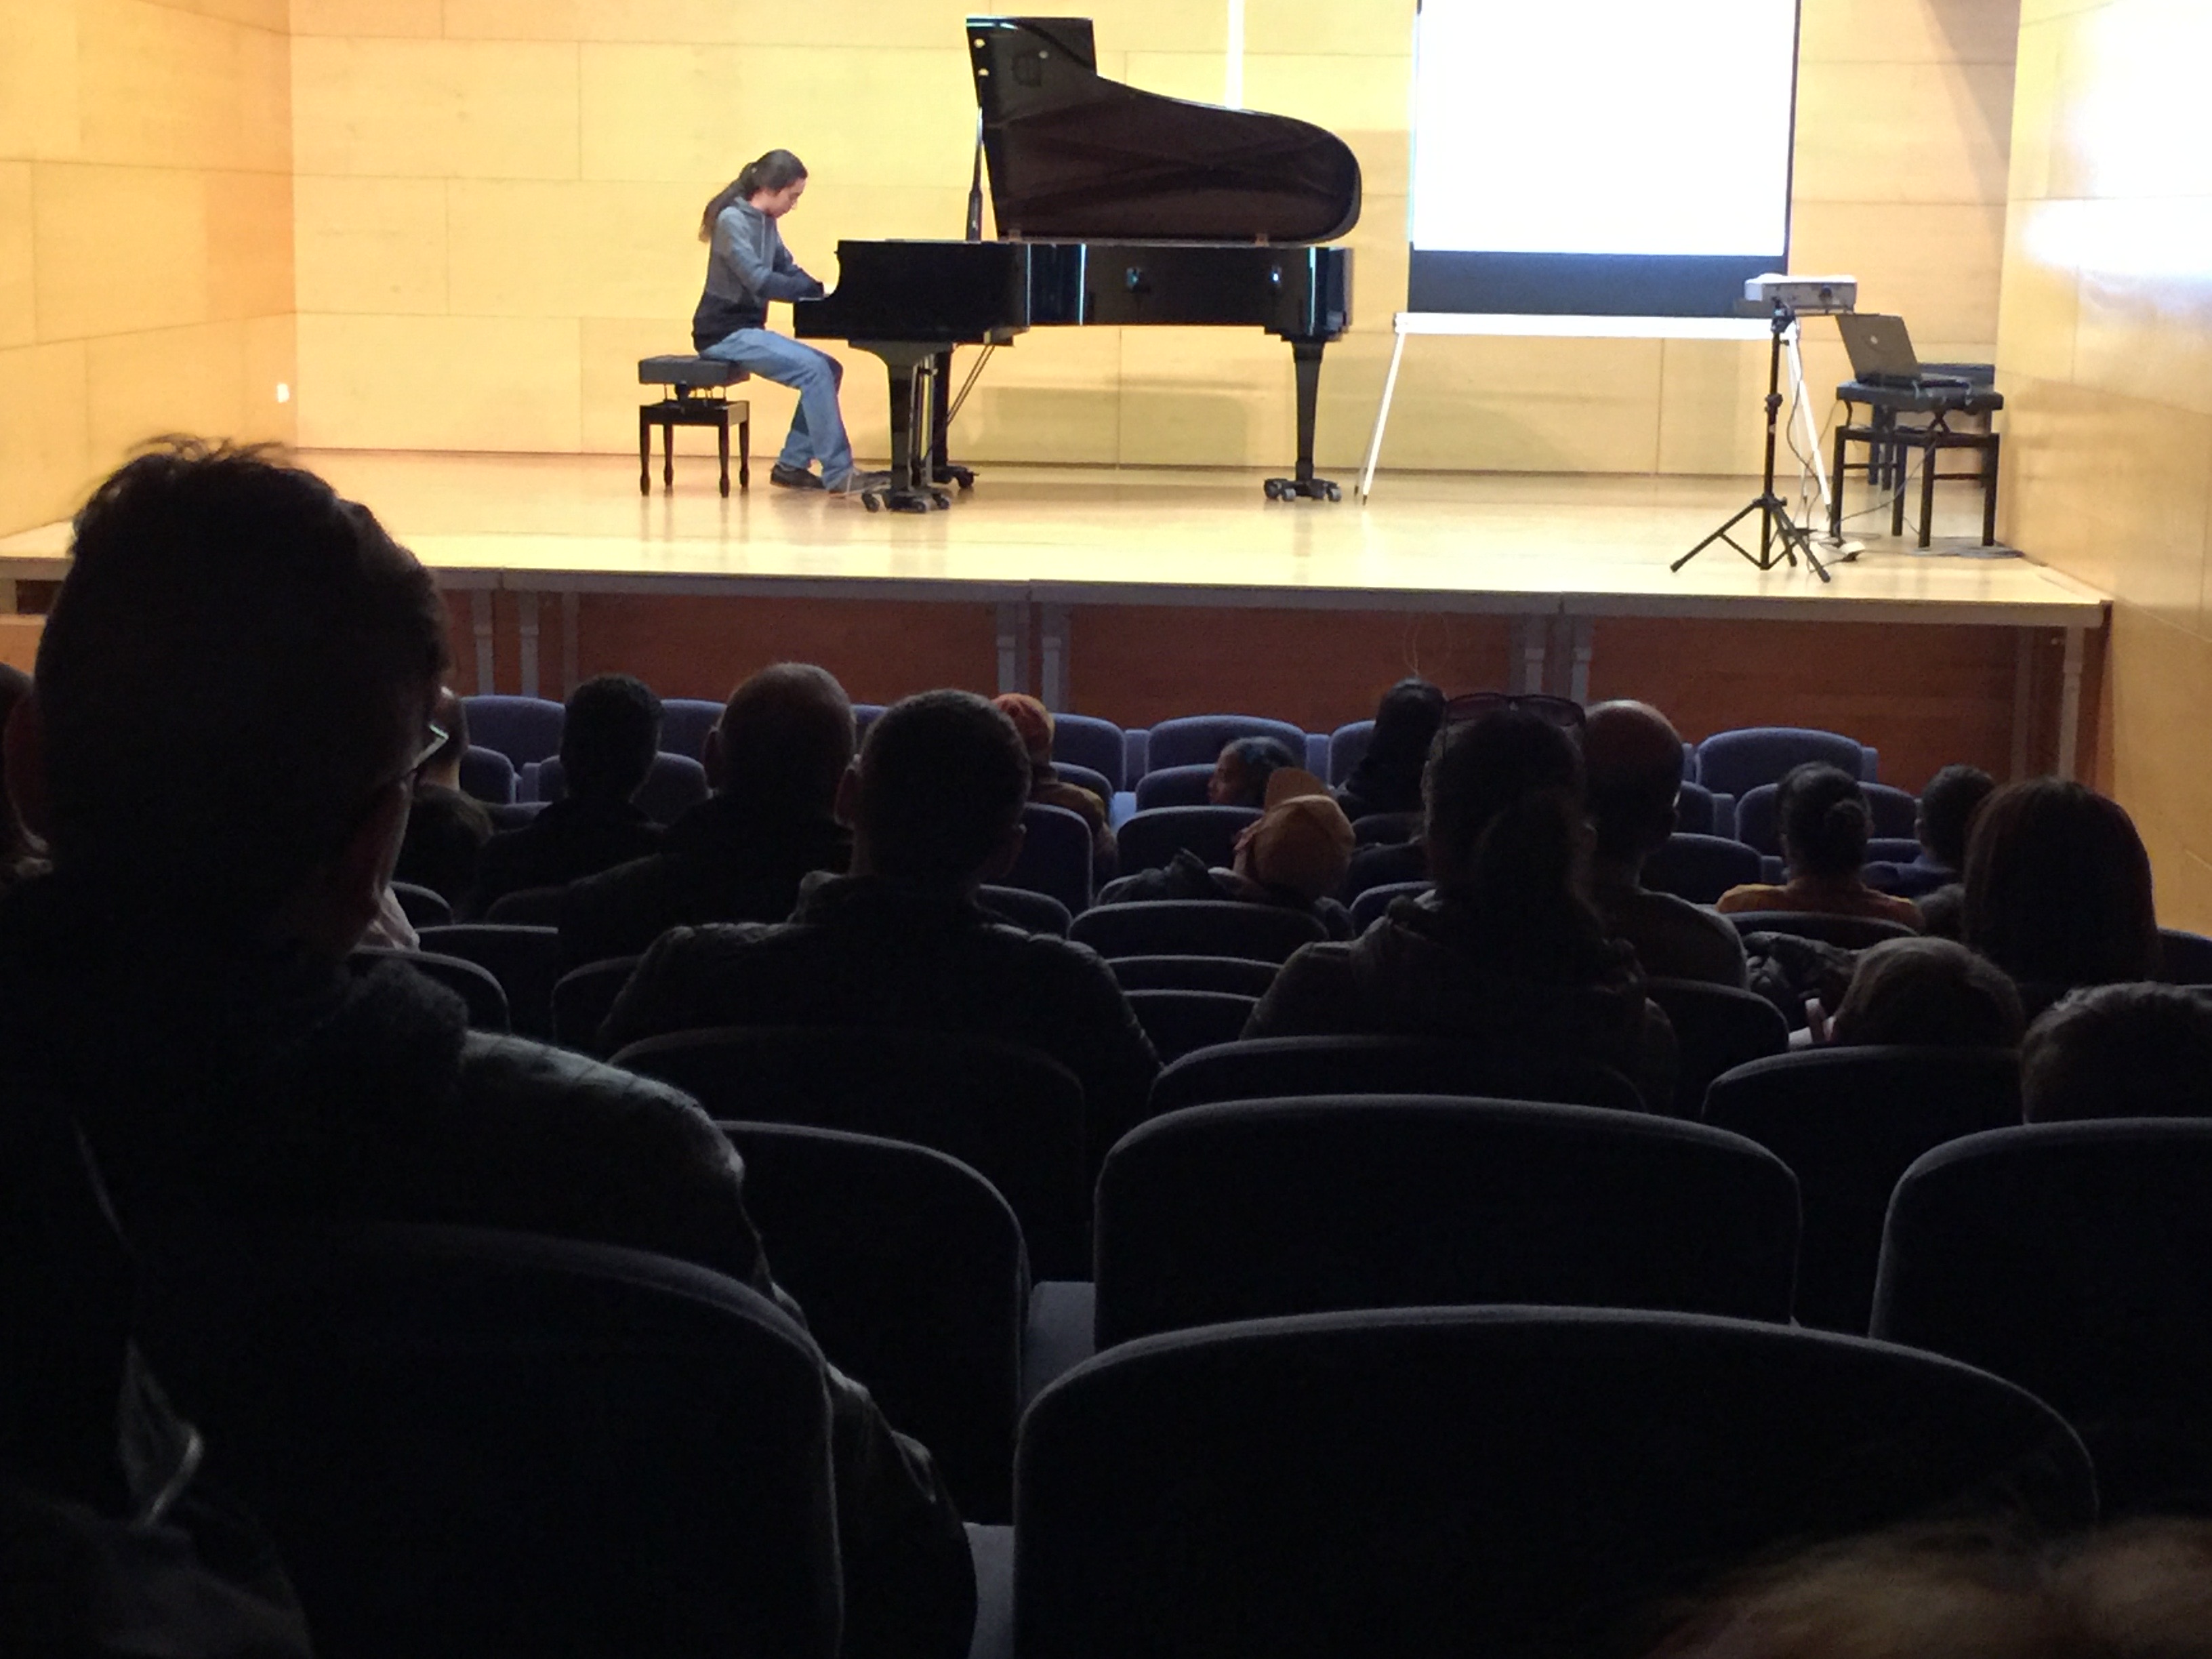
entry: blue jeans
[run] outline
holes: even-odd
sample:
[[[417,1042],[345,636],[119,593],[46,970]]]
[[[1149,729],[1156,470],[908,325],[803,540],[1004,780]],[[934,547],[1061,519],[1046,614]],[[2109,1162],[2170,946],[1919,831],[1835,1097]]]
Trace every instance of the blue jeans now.
[[[837,404],[842,364],[819,349],[763,329],[738,329],[700,355],[734,363],[762,379],[797,390],[800,396],[789,431],[778,459],[780,465],[804,470],[812,459],[820,461],[824,482],[836,484],[853,468],[852,454]]]

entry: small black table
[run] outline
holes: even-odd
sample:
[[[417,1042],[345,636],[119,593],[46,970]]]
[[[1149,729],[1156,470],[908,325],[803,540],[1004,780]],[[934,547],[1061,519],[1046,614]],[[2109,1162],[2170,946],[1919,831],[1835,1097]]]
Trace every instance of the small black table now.
[[[734,416],[738,427],[739,489],[749,489],[750,401],[727,398],[725,388],[749,379],[749,372],[730,362],[700,356],[667,355],[639,360],[639,383],[665,387],[668,396],[641,406],[639,429],[641,493],[649,494],[652,430],[656,424],[662,429],[664,488],[672,489],[672,430],[677,425],[714,427],[717,430],[720,495],[730,495],[730,423]]]
[[[1877,386],[1854,380],[1837,387],[1844,412],[1836,431],[1829,532],[1840,538],[1847,444],[1867,444],[1869,459],[1860,468],[1873,486],[1892,489],[1892,535],[1903,535],[1907,453],[1917,449],[1923,455],[1921,505],[1917,545],[1924,550],[1930,544],[1935,484],[1940,481],[1979,479],[1984,489],[1983,546],[1996,541],[2000,437],[1987,417],[2003,407],[2003,398],[1990,383],[1994,373],[1985,365],[1930,365],[1927,368],[1967,380],[1966,386]],[[1978,471],[1938,476],[1938,456],[1946,450],[1972,449],[1981,456]],[[1980,428],[1954,428],[1954,418],[1979,417]],[[1863,422],[1853,417],[1856,406],[1869,411]],[[1899,416],[1925,417],[1909,423]]]

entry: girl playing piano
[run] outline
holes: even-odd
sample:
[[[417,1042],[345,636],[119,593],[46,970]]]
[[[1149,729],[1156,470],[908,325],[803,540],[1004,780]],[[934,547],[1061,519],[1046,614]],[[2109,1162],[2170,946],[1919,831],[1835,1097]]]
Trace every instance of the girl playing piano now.
[[[744,167],[705,208],[698,235],[711,246],[705,289],[693,319],[694,349],[704,356],[735,363],[763,379],[796,389],[799,397],[788,435],[770,474],[772,483],[789,488],[852,494],[887,483],[886,476],[856,471],[837,402],[842,366],[824,352],[766,328],[768,302],[820,297],[824,286],[799,266],[781,239],[777,222],[796,204],[805,188],[808,174],[800,161],[788,150],[772,149]],[[822,465],[819,477],[810,469],[816,460]]]

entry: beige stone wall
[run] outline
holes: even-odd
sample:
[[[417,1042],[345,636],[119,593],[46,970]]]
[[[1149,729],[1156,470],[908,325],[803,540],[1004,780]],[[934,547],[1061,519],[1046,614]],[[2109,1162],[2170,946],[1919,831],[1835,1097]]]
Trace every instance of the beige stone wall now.
[[[136,443],[162,431],[189,430],[251,439],[289,439],[295,405],[277,403],[276,386],[293,381],[292,124],[286,0],[0,0],[0,534],[62,516]]]
[[[2202,81],[2212,52],[2212,14],[2197,0],[2024,0],[1998,362],[2008,401],[2004,528],[2008,538],[2116,596],[2099,776],[2132,813],[2153,854],[2162,919],[2170,925],[2212,929],[2212,774],[2204,729],[2212,699],[2212,126]]]

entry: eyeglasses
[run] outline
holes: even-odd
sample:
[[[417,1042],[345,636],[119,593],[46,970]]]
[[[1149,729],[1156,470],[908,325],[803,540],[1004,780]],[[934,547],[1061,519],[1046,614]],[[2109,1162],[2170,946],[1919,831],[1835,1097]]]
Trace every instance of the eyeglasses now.
[[[434,721],[426,721],[427,744],[408,764],[401,776],[411,781],[449,741],[450,732]]]
[[[1583,706],[1569,699],[1542,694],[1510,694],[1493,692],[1474,692],[1450,698],[1446,706],[1446,724],[1454,725],[1467,723],[1506,709],[1518,709],[1571,732],[1579,734],[1587,721]]]

